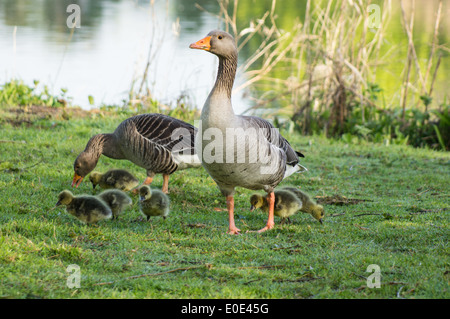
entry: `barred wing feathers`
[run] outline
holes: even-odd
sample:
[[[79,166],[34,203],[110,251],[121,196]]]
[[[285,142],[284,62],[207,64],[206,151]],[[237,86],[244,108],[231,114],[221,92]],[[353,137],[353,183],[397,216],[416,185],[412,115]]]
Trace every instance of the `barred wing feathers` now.
[[[305,157],[302,153],[294,150],[290,144],[269,121],[263,119],[258,117],[250,116],[242,116],[243,119],[248,122],[248,127],[256,127],[262,129],[259,134],[262,134],[268,142],[278,147],[283,150],[286,155],[286,164],[292,166],[296,166],[299,162],[299,157]]]

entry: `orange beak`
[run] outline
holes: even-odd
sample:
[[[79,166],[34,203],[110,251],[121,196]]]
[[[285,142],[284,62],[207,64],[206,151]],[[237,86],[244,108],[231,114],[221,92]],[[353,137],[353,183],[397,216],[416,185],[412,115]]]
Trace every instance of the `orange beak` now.
[[[83,179],[84,178],[80,176],[75,173],[74,172],[74,176],[73,181],[71,186],[74,187],[74,185],[75,185],[77,189],[79,185]]]
[[[194,43],[190,44],[189,48],[190,47],[192,49],[199,49],[207,51],[210,51],[211,47],[210,40],[211,40],[211,36],[208,36]]]

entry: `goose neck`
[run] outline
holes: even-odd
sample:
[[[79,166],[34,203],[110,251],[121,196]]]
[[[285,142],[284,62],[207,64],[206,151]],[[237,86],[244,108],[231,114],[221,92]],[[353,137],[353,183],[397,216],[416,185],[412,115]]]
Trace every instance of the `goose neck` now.
[[[115,142],[115,138],[113,134],[97,134],[90,139],[86,147],[86,151],[92,154],[95,158],[99,158],[102,154],[110,158],[119,159],[123,158],[119,149]]]
[[[237,66],[237,56],[233,54],[229,57],[219,57],[219,63],[217,76],[216,80],[215,85],[212,92],[213,95],[226,95],[227,99],[231,99],[231,93],[235,78]]]

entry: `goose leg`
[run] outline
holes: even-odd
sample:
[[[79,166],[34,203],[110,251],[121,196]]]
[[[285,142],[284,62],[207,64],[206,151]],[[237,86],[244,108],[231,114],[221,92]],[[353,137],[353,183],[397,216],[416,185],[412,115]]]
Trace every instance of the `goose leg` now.
[[[272,192],[268,194],[268,198],[267,198],[269,206],[269,215],[266,227],[263,228],[258,231],[258,233],[260,233],[273,228],[274,226],[274,209],[275,197],[274,192]]]
[[[165,192],[163,193],[168,194],[168,187],[169,179],[169,175],[165,174],[163,174],[163,183],[162,192]]]
[[[228,234],[233,234],[231,235],[239,234],[240,230],[235,226],[234,217],[234,199],[233,195],[230,195],[226,197],[227,201],[227,208],[229,216],[229,229]]]
[[[150,185],[152,183],[153,179],[153,177],[148,177],[144,180],[143,185]]]

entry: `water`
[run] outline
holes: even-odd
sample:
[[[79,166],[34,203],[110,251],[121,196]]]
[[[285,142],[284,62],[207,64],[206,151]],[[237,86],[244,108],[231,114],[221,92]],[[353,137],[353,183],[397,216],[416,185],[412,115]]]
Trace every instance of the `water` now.
[[[148,76],[148,87],[153,98],[165,104],[174,105],[180,97],[187,96],[191,105],[201,108],[214,82],[217,66],[217,58],[207,52],[189,49],[189,44],[202,38],[211,30],[219,27],[218,18],[197,8],[195,2],[216,15],[219,10],[217,0],[154,0],[154,6],[147,0],[0,0],[0,84],[17,77],[32,86],[34,79],[49,86],[53,94],[59,94],[62,87],[68,89],[67,95],[73,98],[72,103],[86,109],[104,104],[121,105],[128,97],[133,81],[138,89],[150,51],[152,58]],[[399,100],[404,74],[407,42],[401,22],[399,2],[393,1],[394,12],[391,25],[387,32],[385,50],[389,49],[390,44],[398,45],[398,50],[387,59],[387,63],[379,67],[376,81],[384,90],[388,104],[393,100]],[[414,33],[416,48],[420,63],[424,64],[428,57],[438,1],[417,0],[416,7]],[[297,17],[305,16],[306,0],[277,0],[277,25],[289,31]],[[241,27],[248,26],[250,20],[260,17],[271,6],[272,0],[240,0],[237,23]],[[436,103],[448,95],[448,75],[450,71],[450,62],[448,50],[441,50],[443,56],[434,88]],[[67,6],[73,3],[79,4],[81,8],[81,28],[76,29],[72,37],[66,21],[70,13],[66,12]],[[449,20],[445,18],[450,14],[450,5],[444,1],[439,42],[447,46],[450,42]],[[235,112],[241,113],[252,105],[241,93],[232,95]],[[250,43],[240,54],[240,63],[255,49],[255,43]],[[236,85],[246,80],[238,72]],[[268,75],[288,78],[290,74],[272,74]],[[94,96],[94,106],[89,104],[88,95]]]
[[[67,96],[72,97],[72,104],[87,109],[104,104],[121,104],[126,98],[134,80],[135,88],[139,88],[149,53],[153,56],[148,75],[148,86],[153,97],[163,103],[174,105],[181,96],[189,96],[190,102],[200,108],[203,104],[214,82],[217,65],[217,58],[207,52],[189,49],[189,44],[203,38],[209,31],[218,27],[217,18],[195,7],[194,2],[178,0],[157,0],[152,7],[149,1],[115,0],[78,1],[50,0],[0,0],[0,84],[17,77],[31,86],[34,79],[48,85],[54,94],[59,94],[62,87],[68,89]],[[74,30],[73,37],[67,25],[67,19],[72,12],[66,13],[67,6],[72,3],[80,4],[81,11],[81,27]],[[195,1],[210,12],[218,12],[218,4],[214,1]],[[234,95],[235,110],[239,113],[248,107],[248,102]],[[94,106],[89,104],[88,95],[94,96]]]

